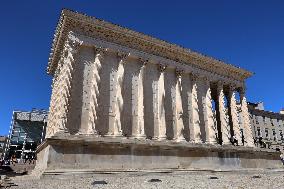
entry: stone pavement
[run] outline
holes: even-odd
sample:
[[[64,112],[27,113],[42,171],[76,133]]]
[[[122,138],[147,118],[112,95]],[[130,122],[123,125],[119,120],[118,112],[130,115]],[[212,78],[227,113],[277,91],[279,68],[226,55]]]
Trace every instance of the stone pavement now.
[[[284,188],[284,170],[271,170],[269,171],[250,171],[220,172],[198,171],[183,171],[152,173],[154,172],[131,172],[113,173],[109,172],[94,174],[63,175],[46,176],[40,179],[36,179],[29,176],[14,177],[12,180],[17,186],[13,186],[10,188],[30,189],[34,188],[35,189],[41,188],[42,189],[54,189],[58,188],[62,189],[69,188],[75,189],[90,188],[103,188],[107,189],[118,188],[124,188],[131,189],[135,188],[139,189],[158,188],[164,189],[171,188],[177,189],[188,188],[206,188],[230,189],[255,188],[259,189],[264,188],[276,188],[280,189]]]

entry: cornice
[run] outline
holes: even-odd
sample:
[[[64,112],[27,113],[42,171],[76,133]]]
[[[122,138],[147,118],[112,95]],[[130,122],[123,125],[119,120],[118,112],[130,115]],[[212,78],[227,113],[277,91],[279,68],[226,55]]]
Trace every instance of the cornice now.
[[[283,120],[284,122],[284,115],[277,112],[273,112],[264,110],[260,110],[252,108],[249,105],[248,107],[250,112],[254,115],[261,116],[266,116],[274,119],[278,119],[276,118]]]
[[[52,75],[54,74],[56,68],[62,52],[63,51],[64,43],[67,38],[69,32],[72,31],[87,36],[97,38],[131,48],[135,49],[178,62],[187,64],[191,64],[203,70],[219,74],[239,81],[243,81],[247,78],[253,75],[253,73],[215,59],[176,45],[152,37],[117,25],[82,14],[77,13],[69,10],[63,9],[57,26],[55,32],[48,63],[47,72]]]

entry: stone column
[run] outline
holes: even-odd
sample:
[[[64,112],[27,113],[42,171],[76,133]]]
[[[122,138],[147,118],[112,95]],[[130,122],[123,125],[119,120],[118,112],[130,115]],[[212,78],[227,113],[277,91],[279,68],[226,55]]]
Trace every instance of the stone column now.
[[[121,116],[123,109],[123,103],[122,90],[124,75],[124,68],[126,61],[126,60],[129,55],[128,53],[120,52],[118,52],[117,55],[119,61],[117,67],[112,71],[115,73],[111,73],[110,84],[110,105],[108,125],[108,133],[104,136],[111,137],[121,137],[123,136],[121,124]]]
[[[192,75],[192,102],[192,110],[191,114],[192,118],[192,127],[190,130],[190,142],[197,143],[202,143],[201,137],[200,122],[199,115],[199,111],[200,111],[198,107],[198,86],[197,82],[198,78],[197,75]]]
[[[71,89],[74,71],[74,67],[76,56],[83,42],[76,38],[71,37],[72,33],[68,35],[68,39],[65,44],[63,52],[63,57],[59,61],[58,66],[55,72],[53,80],[51,100],[49,114],[46,137],[50,137],[56,133],[68,133],[67,124],[68,117],[70,104],[71,93]]]
[[[83,102],[82,105],[82,109],[81,122],[79,130],[77,134],[93,135],[97,136],[97,130],[96,126],[97,122],[98,102],[99,93],[100,77],[99,73],[101,69],[101,64],[103,53],[107,50],[102,48],[95,48],[95,52],[90,48],[83,48],[81,55],[81,64],[84,64],[83,92],[82,97]]]
[[[182,98],[183,113],[184,129],[183,134],[187,141],[190,141],[190,134],[192,131],[193,126],[192,121],[192,81],[190,75],[190,74],[185,73],[187,74],[182,74],[182,81],[181,79],[182,87],[181,85],[182,91],[181,89],[182,95],[181,94]]]
[[[132,127],[131,138],[146,138],[144,127],[144,88],[143,83],[146,66],[148,62],[148,60],[139,59],[139,63],[140,61],[142,64],[137,76],[137,81],[133,84],[132,93],[132,100],[131,98],[132,104]]]
[[[87,133],[97,135],[98,131],[97,130],[97,126],[96,126],[98,119],[98,104],[99,92],[100,80],[101,82],[100,76],[100,72],[101,70],[103,57],[107,50],[107,49],[102,48],[99,47],[95,48],[95,60],[93,65],[92,66],[92,75],[90,95],[91,99],[90,100],[89,117],[88,122],[88,128]]]
[[[237,140],[239,145],[241,144],[241,137],[239,121],[238,114],[236,98],[235,87],[231,85],[229,88],[229,92],[228,95],[230,103],[229,102],[230,108],[229,106],[230,110],[231,122],[232,123],[233,133]]]
[[[174,130],[173,140],[177,141],[177,142],[181,141],[185,141],[185,139],[183,133],[184,129],[183,116],[184,115],[183,111],[182,100],[182,95],[181,97],[182,90],[181,79],[183,71],[178,69],[176,71],[176,80],[174,89],[173,94],[174,97],[172,101],[173,113],[173,132]]]
[[[223,145],[227,145],[231,144],[230,141],[231,136],[230,135],[230,130],[228,121],[227,116],[227,111],[225,105],[225,97],[223,88],[223,84],[222,82],[218,82],[217,93],[218,97],[218,101],[219,111],[221,127],[222,137],[222,143]]]
[[[205,139],[205,143],[212,144],[217,144],[217,141],[215,133],[216,133],[214,119],[213,108],[212,103],[212,99],[210,85],[210,81],[205,76],[204,81],[205,83],[204,88],[203,99],[202,97],[203,103],[202,101],[203,107],[203,111],[205,127],[205,133],[206,131]]]
[[[243,88],[240,89],[241,108],[241,114],[242,118],[243,130],[245,141],[245,146],[252,147],[254,147],[254,143],[252,131],[252,127],[250,121],[249,114],[248,110],[247,103],[245,95],[245,89]]]
[[[160,64],[158,65],[159,75],[157,85],[156,87],[155,85],[154,100],[155,104],[154,109],[154,134],[152,139],[155,140],[162,140],[166,139],[166,129],[165,110],[165,103],[164,105],[165,99],[164,72],[166,68],[166,66],[162,64]]]
[[[81,88],[80,93],[82,93],[81,99],[82,103],[81,108],[81,114],[79,128],[78,132],[75,134],[80,135],[86,135],[93,134],[92,129],[90,126],[90,110],[92,105],[91,100],[91,95],[92,85],[91,87],[93,80],[92,75],[94,64],[93,66],[95,59],[95,55],[92,48],[84,47],[80,52],[80,58],[78,58],[78,62],[82,67],[82,84],[80,83],[82,86],[82,90]]]

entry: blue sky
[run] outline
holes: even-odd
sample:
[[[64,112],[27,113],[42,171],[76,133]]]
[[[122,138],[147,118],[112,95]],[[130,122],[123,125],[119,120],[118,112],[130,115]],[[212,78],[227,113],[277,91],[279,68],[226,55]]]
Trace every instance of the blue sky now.
[[[0,53],[0,62],[1,66],[0,73],[0,135],[8,134],[13,109],[30,110],[34,108],[43,108],[48,109],[51,91],[51,77],[46,72],[47,62],[54,31],[62,8],[67,8],[106,20],[132,29],[191,49],[252,71],[256,74],[247,81],[247,94],[248,100],[253,102],[264,101],[266,109],[278,112],[284,105],[284,1],[278,0],[237,0],[194,0],[159,1],[149,0],[138,1],[130,0],[117,0],[45,1],[16,1],[10,0],[0,2],[0,34],[1,38]]]

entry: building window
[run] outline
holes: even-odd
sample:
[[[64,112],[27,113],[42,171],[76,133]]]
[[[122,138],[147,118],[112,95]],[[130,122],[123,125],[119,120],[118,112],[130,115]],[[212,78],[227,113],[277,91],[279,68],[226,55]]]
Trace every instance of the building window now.
[[[257,115],[255,118],[256,124],[259,124],[259,121]]]
[[[279,130],[280,135],[280,139],[283,140],[283,135],[282,130]]]
[[[277,119],[277,123],[280,128],[281,126],[281,124],[279,119]]]
[[[271,125],[274,126],[273,119],[269,119],[271,120]]]
[[[276,141],[276,134],[275,129],[272,130],[273,136],[273,140]]]
[[[265,116],[262,116],[263,120],[264,124],[265,122]]]
[[[257,127],[257,136],[260,136],[261,135],[260,131],[260,127]]]
[[[265,136],[267,139],[269,135],[268,130],[266,127],[265,132]]]

